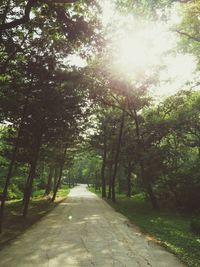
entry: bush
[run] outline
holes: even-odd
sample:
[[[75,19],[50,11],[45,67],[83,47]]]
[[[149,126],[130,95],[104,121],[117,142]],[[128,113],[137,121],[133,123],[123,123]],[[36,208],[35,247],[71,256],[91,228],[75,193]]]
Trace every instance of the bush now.
[[[8,199],[21,199],[23,197],[23,193],[19,190],[18,186],[12,183],[9,188],[8,191]]]
[[[45,190],[43,189],[37,189],[39,190],[32,191],[31,196],[34,197],[40,197],[44,196]]]
[[[199,234],[200,236],[200,217],[199,219],[195,219],[191,220],[190,227],[191,227],[191,231],[196,234]]]

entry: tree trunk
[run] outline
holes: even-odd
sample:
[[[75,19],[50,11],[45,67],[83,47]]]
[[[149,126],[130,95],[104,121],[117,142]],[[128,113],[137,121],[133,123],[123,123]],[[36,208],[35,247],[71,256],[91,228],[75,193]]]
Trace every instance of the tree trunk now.
[[[148,179],[146,173],[145,174],[144,163],[142,157],[141,151],[143,150],[144,151],[143,143],[140,136],[140,129],[137,112],[134,108],[134,119],[136,128],[136,132],[138,149],[138,159],[140,167],[141,175],[142,180],[144,185],[145,190],[149,196],[149,198],[151,202],[153,208],[155,209],[159,209],[159,207],[157,199],[153,191],[151,184]]]
[[[107,198],[110,199],[111,199],[112,193],[112,179],[113,165],[114,150],[114,146],[111,151],[111,157],[109,167],[110,167],[109,170],[109,175],[108,173],[109,177],[109,185],[108,194]]]
[[[15,163],[17,152],[19,145],[19,141],[21,133],[21,132],[19,129],[17,138],[13,152],[11,161],[9,165],[8,171],[5,184],[4,187],[3,192],[1,196],[0,216],[0,234],[2,231],[2,227],[3,217],[5,202],[7,197],[8,187],[10,183],[10,181],[12,174],[13,167]]]
[[[109,185],[108,194],[107,198],[110,199],[111,199],[112,193],[112,174],[113,164],[111,164],[109,174]]]
[[[2,231],[3,216],[5,203],[7,196],[8,189],[12,175],[13,168],[16,160],[17,152],[19,147],[19,143],[23,127],[26,114],[27,107],[28,101],[28,96],[25,101],[24,108],[23,107],[22,117],[20,122],[16,140],[13,151],[11,161],[9,165],[5,183],[2,195],[1,196],[0,217],[0,234]]]
[[[23,206],[23,217],[25,217],[27,216],[30,199],[32,188],[33,182],[34,176],[35,178],[35,173],[39,156],[40,149],[41,145],[42,137],[42,131],[40,131],[40,132],[36,138],[35,146],[35,150],[33,155],[33,159],[32,160],[30,169],[29,174],[26,185],[24,193]]]
[[[54,171],[53,167],[51,166],[50,165],[49,170],[48,181],[47,181],[45,193],[46,196],[50,194],[52,186],[53,171]]]
[[[114,202],[116,201],[115,190],[115,183],[117,172],[118,163],[120,151],[121,144],[123,131],[124,124],[125,112],[124,110],[121,117],[121,120],[119,134],[117,145],[115,156],[114,162],[114,166],[112,178],[112,201]]]
[[[148,194],[150,198],[150,199],[153,209],[158,210],[159,208],[158,202],[156,197],[154,193],[152,188],[151,183],[148,183],[147,188]]]
[[[105,198],[106,196],[106,183],[105,172],[106,162],[107,152],[106,137],[106,127],[104,127],[104,144],[103,159],[101,171],[102,187],[102,198]]]
[[[131,164],[132,163],[128,162],[128,167],[127,182],[127,197],[131,197],[132,188],[131,187],[131,170],[132,172]]]
[[[97,175],[99,175],[97,171],[96,170],[95,177],[95,191],[99,191],[100,188],[99,183],[99,176]]]
[[[63,167],[64,167],[65,160],[67,149],[66,147],[63,154],[62,160],[60,164],[60,169],[58,179],[56,185],[54,189],[54,190],[53,196],[51,200],[53,203],[56,197],[57,192],[60,185],[63,171]]]
[[[153,209],[158,210],[159,208],[158,202],[156,197],[153,191],[152,186],[148,179],[144,169],[143,161],[141,159],[140,164],[141,173],[142,177],[144,186],[147,193],[149,197],[151,204],[153,208]]]
[[[58,178],[58,170],[56,165],[54,172],[54,176],[53,187],[53,192],[55,190]]]

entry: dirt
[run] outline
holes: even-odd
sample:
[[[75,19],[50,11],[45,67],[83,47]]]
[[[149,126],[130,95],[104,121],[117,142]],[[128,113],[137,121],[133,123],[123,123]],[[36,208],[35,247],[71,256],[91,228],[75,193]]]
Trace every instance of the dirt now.
[[[23,233],[31,226],[39,220],[49,212],[53,210],[57,204],[67,198],[65,197],[57,197],[54,203],[50,202],[50,199],[44,197],[42,198],[37,198],[32,201],[31,201],[27,218],[25,220],[22,216],[22,205],[21,201],[18,201],[14,203],[10,203],[6,205],[3,223],[3,231],[0,236],[0,250],[15,239]]]
[[[61,203],[51,212],[44,217],[9,245],[0,251],[0,267],[27,267],[31,266],[60,267],[64,266],[69,267],[87,267],[91,266],[108,267],[114,266],[119,267],[123,266],[132,267],[165,267],[181,267],[185,266],[172,254],[168,252],[162,247],[146,238],[136,227],[128,222],[127,218],[113,210],[108,204],[86,189],[86,185],[80,185],[72,189],[67,200]]]

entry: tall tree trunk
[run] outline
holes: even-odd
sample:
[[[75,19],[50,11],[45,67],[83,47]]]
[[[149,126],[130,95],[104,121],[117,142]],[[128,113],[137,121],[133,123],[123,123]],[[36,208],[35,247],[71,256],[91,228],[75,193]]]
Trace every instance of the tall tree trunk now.
[[[99,175],[97,171],[96,170],[95,177],[95,190],[96,192],[98,189],[98,192],[100,188],[99,183]]]
[[[30,199],[32,188],[33,182],[34,176],[35,178],[35,173],[39,156],[40,149],[41,145],[42,137],[42,130],[40,130],[40,133],[36,136],[35,145],[35,149],[34,151],[32,160],[30,169],[29,174],[26,185],[24,193],[23,205],[23,209],[22,214],[23,212],[23,217],[25,217],[27,216]]]
[[[144,168],[144,163],[142,157],[142,150],[144,150],[143,143],[140,136],[140,129],[137,112],[134,108],[134,119],[136,128],[136,132],[138,149],[138,158],[140,167],[141,175],[144,186],[144,187],[146,191],[149,196],[149,198],[151,202],[153,208],[155,209],[159,209],[159,207],[157,199],[153,191],[152,186],[148,178]]]
[[[123,111],[121,118],[120,128],[119,133],[117,145],[115,156],[114,162],[114,166],[112,178],[112,201],[114,202],[116,201],[115,190],[115,183],[117,172],[118,163],[120,151],[121,144],[123,131],[125,115],[125,111]]]
[[[122,178],[120,173],[118,170],[118,175],[117,179],[118,177],[117,181],[118,189],[117,191],[119,194],[123,192],[123,182],[121,178]]]
[[[53,185],[53,191],[55,191],[56,186],[58,178],[58,169],[56,165],[54,172],[54,176]]]
[[[53,196],[51,200],[53,203],[56,197],[57,192],[60,185],[63,171],[63,167],[64,167],[65,160],[67,149],[67,147],[66,147],[63,154],[62,161],[61,159],[59,174],[58,179],[56,185],[54,189],[54,190]]]
[[[109,186],[107,198],[110,199],[111,199],[112,193],[112,177],[109,177]]]
[[[52,165],[50,165],[49,169],[49,173],[47,182],[46,186],[45,195],[49,195],[50,191],[51,193],[52,183],[53,173],[54,169]]]
[[[153,190],[151,183],[148,183],[147,187],[148,185],[147,189],[150,199],[153,209],[158,210],[159,208],[158,202]]]
[[[106,196],[106,184],[105,171],[106,163],[107,151],[106,136],[106,127],[104,127],[104,136],[103,147],[104,145],[103,158],[101,172],[102,188],[102,198],[105,198]]]
[[[12,157],[11,161],[9,165],[8,171],[5,184],[4,187],[3,192],[1,196],[0,216],[0,234],[2,231],[3,216],[5,203],[7,196],[8,189],[10,182],[10,181],[12,174],[13,167],[15,163],[17,152],[19,145],[19,141],[21,133],[20,129],[19,128],[18,134],[15,145],[12,155]]]
[[[132,169],[131,166],[132,168],[131,163],[129,160],[128,164],[128,168],[127,181],[127,197],[131,197],[132,188],[131,187],[131,173]]]
[[[28,96],[25,101],[21,119],[19,126],[16,140],[13,151],[11,160],[9,165],[5,183],[2,195],[1,196],[0,217],[0,234],[2,231],[3,216],[5,203],[7,196],[8,189],[12,175],[13,168],[15,164],[17,153],[19,147],[19,143],[22,131],[24,124],[28,102]]]
[[[110,165],[109,168],[110,166],[109,171],[109,175],[108,173],[109,177],[109,185],[108,194],[107,198],[110,199],[111,199],[112,193],[112,180],[113,166],[114,149],[114,148],[113,146],[111,153]]]

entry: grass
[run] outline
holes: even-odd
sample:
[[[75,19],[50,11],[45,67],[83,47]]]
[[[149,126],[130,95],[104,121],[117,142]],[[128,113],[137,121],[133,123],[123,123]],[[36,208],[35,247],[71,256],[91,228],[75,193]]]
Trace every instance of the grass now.
[[[169,250],[171,252],[178,256],[180,260],[181,260],[189,266],[192,267],[200,267],[200,236],[196,235],[191,232],[190,227],[191,216],[178,214],[174,212],[169,212],[155,211],[145,202],[143,194],[138,194],[133,197],[129,199],[124,195],[118,194],[116,203],[108,202],[116,211],[121,213],[127,217],[128,217],[131,222],[139,226],[142,232],[150,234],[154,239]],[[93,192],[95,192],[93,189],[89,189]],[[101,193],[96,192],[99,196]]]
[[[40,190],[33,193],[30,202],[29,209],[28,213],[27,218],[24,219],[21,214],[22,208],[22,200],[11,200],[6,202],[4,218],[3,226],[3,230],[0,236],[0,250],[11,241],[24,232],[28,228],[40,219],[49,212],[52,211],[55,206],[66,198],[70,190],[70,189],[66,187],[58,190],[57,196],[54,203],[50,202],[50,197],[44,197],[44,190]]]

